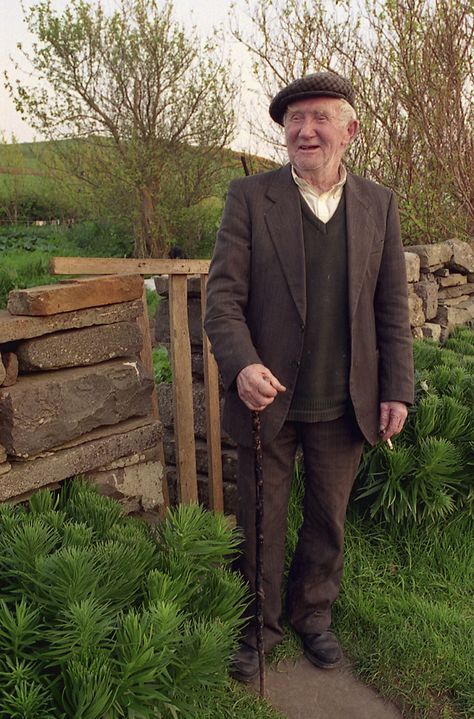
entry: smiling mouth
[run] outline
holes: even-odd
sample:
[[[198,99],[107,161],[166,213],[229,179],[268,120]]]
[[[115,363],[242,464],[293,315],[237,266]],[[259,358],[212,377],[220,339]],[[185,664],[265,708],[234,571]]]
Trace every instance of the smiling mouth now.
[[[319,146],[307,145],[302,145],[298,148],[301,150],[306,151],[310,150],[308,151],[319,149]]]

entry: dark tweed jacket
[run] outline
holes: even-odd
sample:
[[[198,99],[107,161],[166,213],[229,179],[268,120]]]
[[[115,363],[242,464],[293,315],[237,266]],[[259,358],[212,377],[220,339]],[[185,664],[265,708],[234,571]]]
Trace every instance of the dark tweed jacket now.
[[[302,350],[306,315],[306,285],[303,234],[299,191],[291,176],[291,169],[288,165],[278,170],[236,180],[231,183],[209,273],[205,328],[211,342],[225,388],[224,427],[239,445],[252,446],[251,413],[238,397],[235,380],[240,370],[252,363],[263,363],[288,389],[260,414],[263,444],[273,439],[283,425],[290,406]],[[378,438],[379,406],[380,401],[398,400],[410,404],[413,400],[413,375],[412,344],[408,313],[406,274],[395,198],[391,191],[368,180],[348,173],[345,189],[348,254],[348,282],[351,341],[350,393],[359,426],[368,441],[374,444]]]

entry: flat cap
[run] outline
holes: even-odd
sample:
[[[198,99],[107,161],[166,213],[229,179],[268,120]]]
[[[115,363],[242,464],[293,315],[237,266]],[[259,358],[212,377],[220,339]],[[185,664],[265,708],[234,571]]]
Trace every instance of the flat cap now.
[[[350,81],[334,72],[318,72],[295,80],[277,93],[271,102],[269,110],[271,118],[279,124],[283,126],[283,119],[286,108],[291,102],[315,96],[327,96],[345,99],[350,104],[354,106],[355,93]]]

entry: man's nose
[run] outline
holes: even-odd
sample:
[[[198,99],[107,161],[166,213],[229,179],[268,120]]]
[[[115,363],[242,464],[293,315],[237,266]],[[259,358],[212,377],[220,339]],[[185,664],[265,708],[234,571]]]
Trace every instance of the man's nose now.
[[[307,137],[314,136],[315,132],[315,124],[312,118],[308,116],[303,122],[300,128],[300,136]]]

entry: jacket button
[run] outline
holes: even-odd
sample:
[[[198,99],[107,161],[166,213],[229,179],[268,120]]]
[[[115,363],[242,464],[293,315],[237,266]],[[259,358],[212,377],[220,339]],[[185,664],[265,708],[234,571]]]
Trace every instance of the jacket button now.
[[[301,323],[300,328],[303,333],[305,329],[305,324],[303,323]]]
[[[293,360],[292,362],[292,366],[294,367],[298,367],[300,366],[300,362],[297,360]]]

